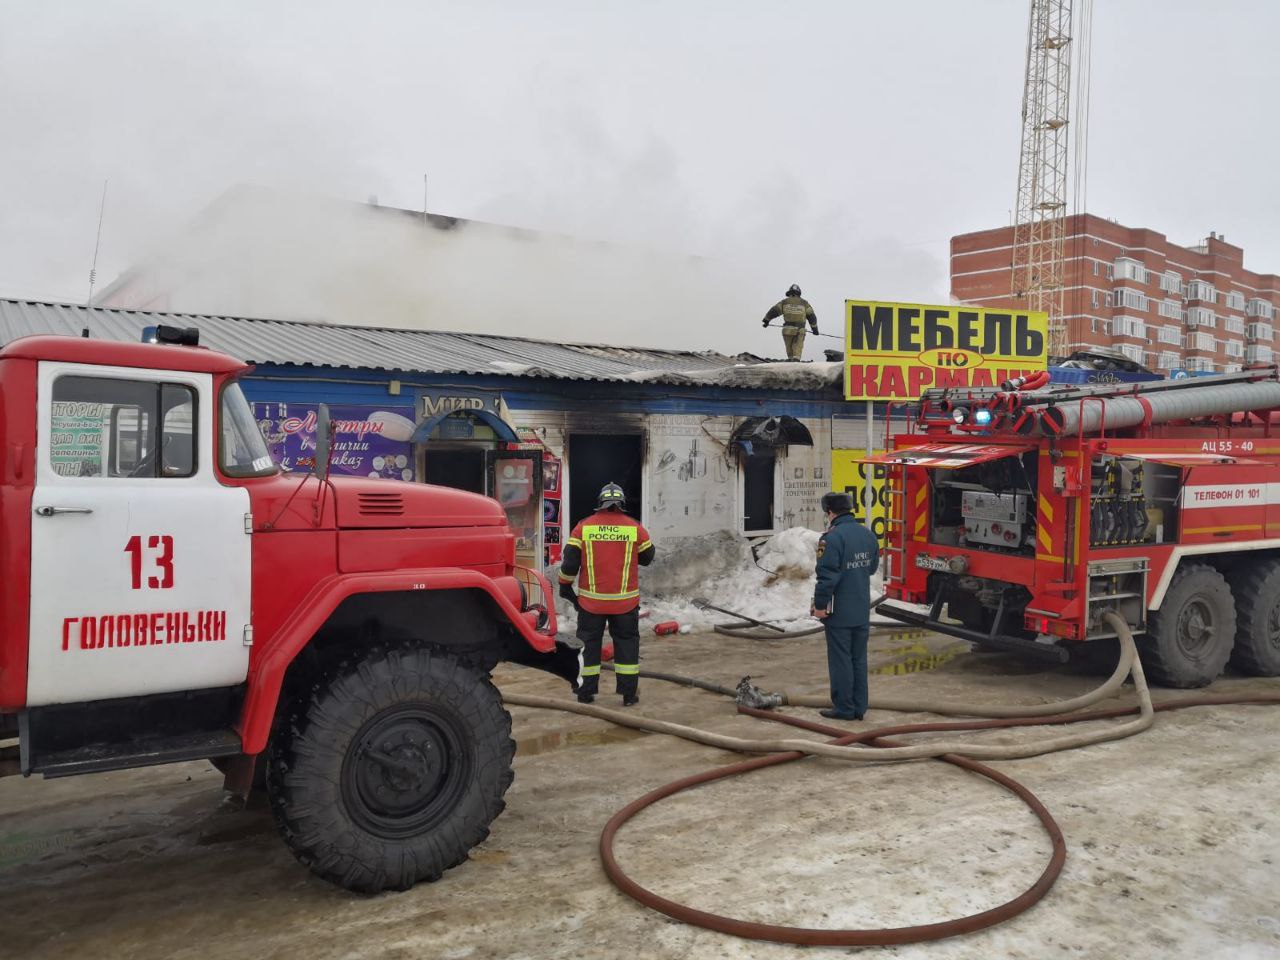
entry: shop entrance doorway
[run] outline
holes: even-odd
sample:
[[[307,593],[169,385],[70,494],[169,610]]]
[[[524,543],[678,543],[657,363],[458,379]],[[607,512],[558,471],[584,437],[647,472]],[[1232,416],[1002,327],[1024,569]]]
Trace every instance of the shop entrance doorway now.
[[[742,458],[742,477],[743,527],[744,533],[771,533],[774,529],[775,480],[777,472],[777,458],[774,450],[768,449]]]
[[[568,476],[569,504],[568,530],[594,512],[599,490],[609,482],[620,484],[626,494],[628,514],[639,519],[642,511],[643,443],[643,437],[637,434],[613,435],[587,434],[572,434],[569,439],[566,468]]]
[[[474,445],[451,448],[432,443],[425,456],[424,482],[484,494],[488,493],[486,481],[487,477],[486,450],[484,446]]]

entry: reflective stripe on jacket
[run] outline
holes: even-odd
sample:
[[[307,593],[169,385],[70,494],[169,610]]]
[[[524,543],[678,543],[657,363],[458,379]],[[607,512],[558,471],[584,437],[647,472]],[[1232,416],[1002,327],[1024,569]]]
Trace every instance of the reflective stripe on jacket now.
[[[645,565],[652,559],[654,548],[647,531],[637,520],[615,511],[602,511],[591,515],[575,526],[567,542],[559,577],[560,583],[577,583],[577,594],[582,608],[593,613],[621,613],[633,609],[639,603],[638,566]]]

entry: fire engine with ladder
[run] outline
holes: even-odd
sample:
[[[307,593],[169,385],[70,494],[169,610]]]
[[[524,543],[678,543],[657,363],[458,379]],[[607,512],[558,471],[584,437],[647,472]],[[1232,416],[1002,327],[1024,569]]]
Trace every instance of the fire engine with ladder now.
[[[1280,382],[1275,365],[1204,378],[1096,386],[1051,386],[1043,372],[996,388],[935,390],[923,394],[906,433],[894,437],[887,453],[868,460],[888,466],[890,494],[886,579],[887,600],[878,610],[889,617],[986,645],[1060,660],[1106,658],[1117,646],[1104,614],[1120,614],[1137,635],[1146,673],[1162,686],[1195,687],[1211,683],[1228,663],[1247,674],[1280,675]]]

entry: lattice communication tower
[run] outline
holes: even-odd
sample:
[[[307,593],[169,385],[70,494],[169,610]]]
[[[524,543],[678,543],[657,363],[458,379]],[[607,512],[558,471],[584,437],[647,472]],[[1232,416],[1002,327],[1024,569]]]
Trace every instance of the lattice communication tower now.
[[[1012,290],[1015,297],[1026,299],[1028,309],[1049,313],[1049,352],[1058,355],[1065,354],[1068,340],[1063,314],[1068,185],[1070,88],[1072,51],[1072,0],[1031,0],[1021,130],[1021,145],[1014,219]]]

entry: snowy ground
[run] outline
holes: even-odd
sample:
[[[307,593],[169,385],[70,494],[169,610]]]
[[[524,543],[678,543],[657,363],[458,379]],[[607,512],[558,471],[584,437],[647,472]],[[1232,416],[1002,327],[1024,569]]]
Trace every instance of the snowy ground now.
[[[642,611],[649,625],[670,620],[679,623],[684,633],[708,629],[731,618],[715,610],[698,608],[693,599],[706,599],[713,605],[791,630],[819,626],[809,615],[814,589],[818,532],[804,528],[791,528],[774,535],[762,547],[755,561],[750,548],[741,538],[726,535],[688,539],[661,546],[658,559],[641,573]],[[558,602],[559,633],[572,634],[576,628],[575,612],[563,601]],[[882,590],[879,574],[873,578],[872,591],[875,596]]]
[[[354,897],[312,878],[287,853],[260,805],[243,811],[221,803],[220,777],[204,762],[53,781],[0,779],[0,890],[8,920],[0,957],[180,960],[391,958],[398,960],[682,960],[848,956],[854,952],[739,941],[677,923],[642,907],[614,889],[601,872],[596,847],[601,826],[619,806],[664,782],[733,760],[723,752],[564,714],[515,709],[516,779],[489,839],[439,883],[378,897]],[[1258,960],[1280,957],[1280,761],[1280,707],[1211,707],[1158,715],[1156,726],[1138,738],[997,766],[1026,782],[1056,815],[1069,844],[1065,872],[1043,902],[1006,925],[952,940],[866,952],[906,960],[1079,957],[1133,960]],[[810,760],[713,785],[671,799],[639,816],[620,835],[619,858],[636,879],[665,895],[735,916],[816,926],[930,922],[990,907],[1032,884],[1050,853],[1044,834],[1020,804],[990,784],[934,762],[860,767]],[[1094,680],[997,654],[973,654],[963,642],[917,632],[872,637],[873,694],[1012,702],[1062,698],[1084,691]],[[817,693],[826,685],[822,639],[750,641],[703,633],[660,638],[645,633],[641,665],[730,683],[749,672],[765,687]],[[774,735],[774,726],[736,715],[731,704],[700,691],[642,680],[641,713],[745,736]],[[503,688],[565,697],[566,684],[533,671],[503,666],[496,678]],[[1278,682],[1227,678],[1214,691],[1275,690]],[[904,716],[874,710],[868,720],[880,726]],[[999,739],[1043,736],[1029,730],[986,734]]]

